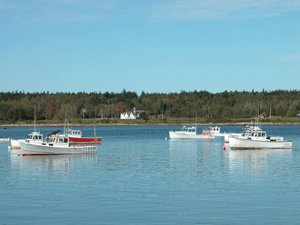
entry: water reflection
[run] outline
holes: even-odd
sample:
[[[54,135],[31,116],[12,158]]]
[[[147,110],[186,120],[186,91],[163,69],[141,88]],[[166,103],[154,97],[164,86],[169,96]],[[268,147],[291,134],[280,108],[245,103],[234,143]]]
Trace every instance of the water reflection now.
[[[194,155],[196,158],[198,146],[200,143],[199,141],[195,140],[186,140],[174,139],[170,139],[169,144],[170,156],[175,156],[179,154],[180,155],[185,156],[189,156]]]
[[[197,154],[210,155],[211,153],[211,140],[195,140],[189,139],[191,140],[174,139],[170,139],[169,143],[169,147],[170,155],[172,158],[177,157],[183,158],[190,157],[197,158]]]
[[[11,157],[11,167],[16,169],[18,168],[23,170],[30,169],[40,170],[61,171],[66,171],[70,170],[71,167],[79,163],[93,163],[97,162],[97,154],[86,154],[70,155],[66,155],[44,156],[18,156],[18,154],[13,154],[12,152]]]
[[[291,159],[292,157],[292,150],[290,149],[273,149],[271,150],[230,150],[229,155],[229,168],[234,170],[238,168],[253,168],[266,167],[266,166],[278,163],[286,162],[286,158],[287,159]],[[285,161],[281,161],[284,159]]]
[[[186,177],[189,174],[198,173],[200,165],[209,165],[211,162],[212,146],[215,146],[211,140],[193,140],[171,139],[169,142],[169,147],[170,167],[173,172],[177,172],[181,174],[184,173]]]
[[[211,140],[209,139],[198,140],[188,139],[171,139],[169,140],[169,144],[170,150],[171,150],[179,148],[193,148],[202,147],[206,149],[209,149],[211,145]]]

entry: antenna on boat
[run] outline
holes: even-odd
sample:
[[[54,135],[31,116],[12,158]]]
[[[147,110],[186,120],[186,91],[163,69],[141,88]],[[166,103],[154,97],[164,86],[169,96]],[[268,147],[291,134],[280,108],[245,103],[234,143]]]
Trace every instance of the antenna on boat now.
[[[34,106],[34,132],[36,132],[36,118],[35,105]]]
[[[196,134],[197,132],[197,110],[196,112]]]
[[[66,126],[67,124],[66,124],[67,122],[66,121],[67,121],[67,111],[68,111],[68,106],[67,105],[66,112],[65,112],[65,125],[64,125],[64,135],[66,133]],[[68,124],[68,128],[69,128],[69,124]],[[69,122],[68,122],[69,123]]]
[[[94,137],[96,137],[96,130],[95,119],[94,122]]]
[[[96,138],[96,114],[95,112],[94,123],[94,138]]]

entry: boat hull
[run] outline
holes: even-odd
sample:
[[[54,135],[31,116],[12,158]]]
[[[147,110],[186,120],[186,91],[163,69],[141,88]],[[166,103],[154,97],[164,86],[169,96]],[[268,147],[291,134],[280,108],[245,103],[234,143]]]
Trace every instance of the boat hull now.
[[[69,140],[70,144],[76,145],[77,144],[96,145],[94,144],[98,144],[97,145],[101,144],[101,142],[102,138],[98,138],[86,137],[69,137]]]
[[[6,137],[0,137],[0,142],[9,142],[10,138]]]
[[[210,135],[206,135],[194,134],[193,132],[193,134],[181,132],[177,132],[169,131],[169,135],[170,139],[212,139],[216,137],[214,136]]]
[[[11,147],[11,149],[16,150],[20,149],[21,148],[20,145],[21,142],[25,143],[25,139],[19,139],[21,140],[14,139],[10,139]]]
[[[34,156],[43,155],[60,155],[81,154],[87,154],[96,153],[97,149],[97,146],[67,146],[69,147],[61,146],[51,146],[47,144],[46,145],[40,144],[39,144],[20,143],[22,156]]]
[[[229,137],[239,137],[242,135],[239,133],[225,133],[224,135],[224,139],[225,143],[229,143]]]
[[[214,133],[212,132],[210,133],[216,137],[224,137],[224,133]]]
[[[280,141],[260,140],[255,140],[238,138],[234,138],[230,137],[229,140],[229,145],[231,149],[291,149],[292,147],[292,142],[286,141]]]

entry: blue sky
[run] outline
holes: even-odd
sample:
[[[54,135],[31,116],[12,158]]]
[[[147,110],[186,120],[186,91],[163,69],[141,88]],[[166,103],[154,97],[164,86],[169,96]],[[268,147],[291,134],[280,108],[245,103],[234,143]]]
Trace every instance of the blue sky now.
[[[163,93],[206,90],[213,93],[228,91],[259,91],[263,89],[269,91],[280,89],[290,90],[299,89],[300,79],[300,0],[171,0],[167,1],[157,0],[147,1],[129,0],[125,1],[115,0],[29,0],[25,1],[15,0],[0,0],[0,91],[51,92],[111,92],[120,93],[125,89],[129,91],[155,93]]]

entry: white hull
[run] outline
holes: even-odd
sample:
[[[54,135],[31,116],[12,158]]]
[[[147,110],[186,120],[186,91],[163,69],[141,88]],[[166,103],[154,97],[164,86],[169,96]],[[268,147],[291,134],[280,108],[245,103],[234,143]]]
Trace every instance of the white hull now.
[[[25,143],[25,139],[19,139],[21,140],[14,139],[10,139],[11,147],[11,149],[20,149],[21,148],[20,145],[21,142]]]
[[[229,144],[230,148],[235,149],[291,149],[292,147],[292,142],[286,141],[280,141],[260,140],[254,140],[250,139],[236,138],[230,137],[229,140]]]
[[[17,150],[21,149],[21,143],[25,143],[26,141],[25,139],[15,140],[17,139],[12,139],[10,140],[11,144],[11,149],[13,150]],[[42,142],[42,140],[30,140],[26,142],[31,143],[37,143],[41,144]]]
[[[178,132],[169,131],[169,137],[172,139],[211,139],[215,138],[215,136],[209,135],[201,135],[194,133],[182,132],[178,131]]]
[[[79,154],[87,154],[96,153],[97,149],[97,146],[51,146],[47,143],[48,144],[42,143],[44,144],[38,143],[30,143],[32,144],[26,143],[20,143],[21,147],[21,153],[23,156],[30,155],[58,155]]]
[[[224,137],[225,134],[223,133],[214,133],[212,132],[210,133],[216,137]]]
[[[0,142],[9,142],[10,138],[4,137],[0,137]]]
[[[241,133],[225,133],[224,135],[224,139],[225,143],[229,143],[229,137],[240,137],[241,135]]]

